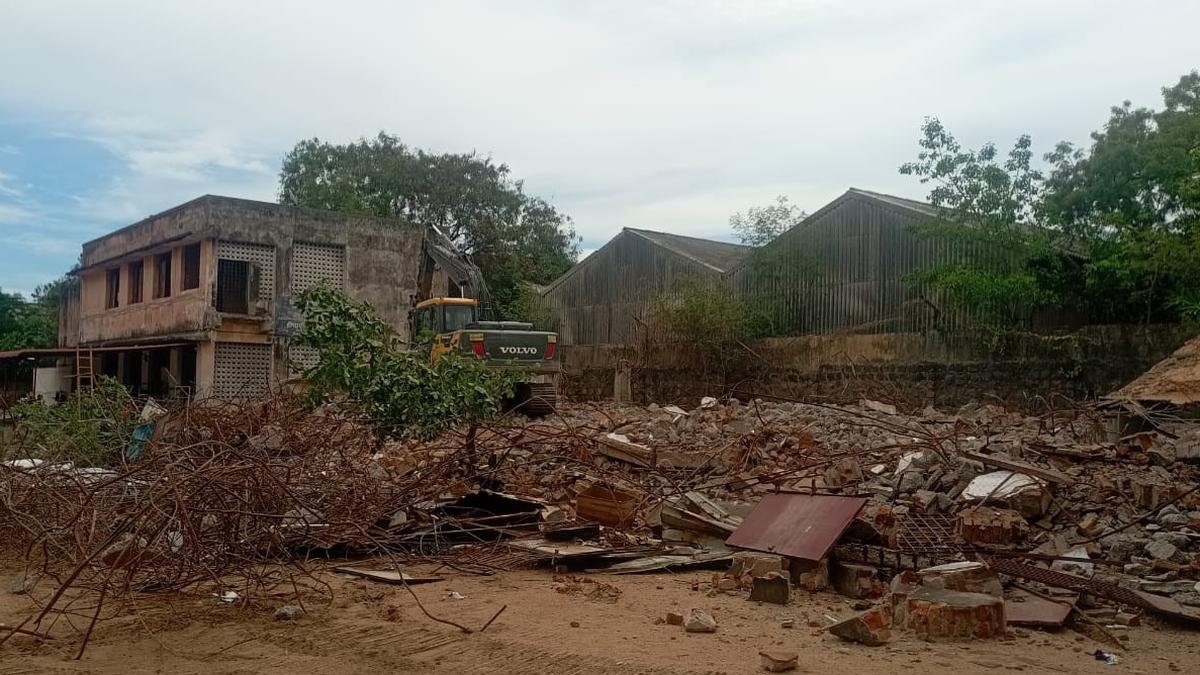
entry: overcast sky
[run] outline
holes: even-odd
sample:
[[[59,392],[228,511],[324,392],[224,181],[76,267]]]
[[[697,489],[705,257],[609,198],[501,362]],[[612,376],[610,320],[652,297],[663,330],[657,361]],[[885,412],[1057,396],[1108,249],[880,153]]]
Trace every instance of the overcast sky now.
[[[895,169],[914,156],[922,118],[936,114],[969,146],[993,139],[1005,147],[1020,133],[1032,133],[1039,154],[1060,139],[1083,141],[1121,100],[1157,107],[1160,88],[1200,65],[1200,2],[1005,1],[1001,2],[762,0],[495,2],[115,1],[0,1],[0,288],[25,292],[70,268],[84,240],[205,193],[273,200],[281,156],[303,137],[345,142],[385,130],[433,151],[479,151],[509,164],[531,193],[547,198],[573,218],[586,250],[595,249],[625,225],[727,240],[729,214],[785,194],[811,212],[853,185],[921,199],[927,190]]]

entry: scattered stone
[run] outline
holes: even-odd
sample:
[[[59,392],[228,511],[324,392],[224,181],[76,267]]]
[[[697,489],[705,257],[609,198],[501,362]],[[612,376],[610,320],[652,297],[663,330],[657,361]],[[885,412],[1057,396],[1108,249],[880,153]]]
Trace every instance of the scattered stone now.
[[[718,624],[715,618],[710,614],[702,610],[693,608],[689,610],[684,619],[684,631],[691,633],[716,633]]]
[[[796,669],[798,664],[798,654],[794,652],[774,652],[760,651],[761,662],[763,669],[769,672],[784,672]]]
[[[856,642],[869,646],[880,646],[888,642],[891,638],[890,625],[890,617],[886,609],[881,607],[850,618],[833,625],[827,629],[832,634],[842,639]]]
[[[785,619],[781,621],[781,628],[788,629],[792,629],[795,625],[795,619]]]
[[[668,612],[666,615],[665,620],[668,625],[683,625],[684,621],[684,615],[676,612]]]
[[[22,595],[27,594],[32,591],[36,584],[36,579],[32,578],[25,572],[21,572],[11,577],[9,584],[9,592],[16,595]]]
[[[581,624],[577,621],[571,621],[570,623],[570,627],[575,628],[580,628]]]
[[[1195,607],[1200,607],[1200,593],[1193,590],[1181,592],[1171,595],[1172,599],[1180,604]]]
[[[739,584],[736,579],[728,577],[721,577],[717,583],[717,590],[724,592],[729,592],[738,590]]]
[[[274,620],[279,621],[296,621],[303,617],[305,613],[301,607],[293,605],[285,605],[276,609],[274,613]]]
[[[1153,571],[1151,567],[1147,565],[1139,563],[1130,563],[1123,566],[1123,572],[1128,575],[1137,576],[1144,576],[1149,574]]]
[[[1178,551],[1177,547],[1169,542],[1161,540],[1155,540],[1145,545],[1144,549],[1145,553],[1153,559],[1160,560],[1168,560],[1174,557]]]

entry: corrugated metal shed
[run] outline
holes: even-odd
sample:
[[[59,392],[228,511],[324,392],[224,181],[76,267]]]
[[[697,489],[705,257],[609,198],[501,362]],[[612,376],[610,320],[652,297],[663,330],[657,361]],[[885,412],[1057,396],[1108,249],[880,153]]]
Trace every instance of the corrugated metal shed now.
[[[912,281],[913,272],[928,266],[965,262],[973,256],[968,245],[918,237],[911,229],[938,217],[939,211],[930,204],[853,188],[765,246],[756,250],[728,275],[728,280],[741,295],[771,316],[775,335],[789,335],[847,330],[873,333],[923,330],[952,327],[957,318],[929,289],[922,288]]]
[[[634,342],[647,328],[647,321],[656,299],[673,288],[682,279],[707,279],[715,281],[751,249],[745,246],[678,235],[631,228],[626,228],[614,238],[543,289],[539,296],[539,313],[553,317],[557,323],[546,327],[558,330],[560,342],[564,344],[626,344]]]

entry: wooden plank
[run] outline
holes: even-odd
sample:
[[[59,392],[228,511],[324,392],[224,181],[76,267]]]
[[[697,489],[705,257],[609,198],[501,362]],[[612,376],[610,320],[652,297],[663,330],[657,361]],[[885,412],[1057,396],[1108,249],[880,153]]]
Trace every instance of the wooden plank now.
[[[385,569],[374,569],[345,566],[334,567],[334,571],[385,583],[399,585],[414,585],[442,581],[443,577],[431,576],[416,576]]]
[[[980,462],[985,465],[1007,470],[1043,479],[1052,482],[1069,486],[1075,483],[1075,479],[1064,473],[1055,470],[1043,468],[1023,462],[993,455],[986,455],[969,452],[962,452],[962,457]]]

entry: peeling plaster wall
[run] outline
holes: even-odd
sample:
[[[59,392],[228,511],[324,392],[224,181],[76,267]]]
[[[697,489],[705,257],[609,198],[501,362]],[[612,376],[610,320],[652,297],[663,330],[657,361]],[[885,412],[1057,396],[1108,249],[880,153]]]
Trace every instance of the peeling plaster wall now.
[[[403,337],[408,338],[408,312],[418,292],[424,228],[401,220],[292,207],[224,197],[204,196],[106,235],[83,245],[80,297],[64,305],[59,325],[78,326],[78,340],[73,336],[63,337],[63,344],[104,344],[186,340],[200,343],[197,355],[197,388],[201,393],[212,390],[216,341],[271,343],[275,385],[288,374],[288,340],[300,327],[292,296],[293,251],[298,242],[345,247],[345,290],[350,297],[370,303]],[[217,240],[272,246],[275,250],[273,302],[261,313],[250,317],[218,314],[213,306],[217,279],[216,244]],[[182,246],[201,241],[200,288],[182,290]],[[154,299],[155,255],[172,251],[172,292],[170,297]],[[144,261],[143,302],[128,304],[129,261]],[[106,274],[108,269],[120,269],[120,302],[117,308],[106,308]],[[434,288],[447,286],[442,272],[434,280]]]

